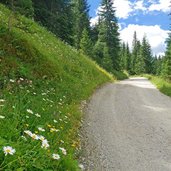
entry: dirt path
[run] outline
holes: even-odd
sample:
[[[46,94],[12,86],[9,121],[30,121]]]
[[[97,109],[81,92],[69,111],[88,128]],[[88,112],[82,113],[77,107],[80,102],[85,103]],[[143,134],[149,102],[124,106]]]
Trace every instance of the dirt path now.
[[[83,142],[85,142],[84,146],[86,147],[83,156],[82,161],[86,168],[86,170],[95,171],[171,171],[171,98],[168,97],[162,94],[145,78],[135,78],[127,80],[114,84],[109,84],[100,89],[94,94],[89,103],[86,112],[83,124],[83,129],[84,137]]]

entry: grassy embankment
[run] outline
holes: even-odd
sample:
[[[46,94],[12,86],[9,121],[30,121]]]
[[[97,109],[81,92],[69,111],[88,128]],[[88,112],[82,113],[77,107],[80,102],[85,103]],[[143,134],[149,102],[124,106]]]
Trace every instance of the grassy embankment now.
[[[156,84],[156,86],[162,93],[166,94],[166,95],[171,97],[171,81],[165,79],[160,77],[148,75],[145,75],[145,77],[147,77],[155,86]]]
[[[81,118],[80,105],[81,101],[86,99],[92,94],[93,90],[102,84],[113,80],[113,77],[85,56],[79,53],[74,49],[59,40],[52,34],[32,21],[22,16],[17,15],[13,19],[13,26],[12,31],[8,32],[8,18],[11,12],[0,4],[0,170],[33,171],[74,171],[79,170],[77,160],[77,151],[79,147],[78,130]],[[12,151],[13,155],[10,155],[8,150],[6,156],[3,150],[7,145],[16,150]],[[54,157],[53,154],[59,154]]]

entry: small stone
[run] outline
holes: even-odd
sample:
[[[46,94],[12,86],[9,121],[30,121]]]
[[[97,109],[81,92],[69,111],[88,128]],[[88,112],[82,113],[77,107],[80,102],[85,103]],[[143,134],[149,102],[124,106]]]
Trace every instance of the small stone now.
[[[82,165],[84,164],[79,164],[79,167],[82,171],[85,170],[84,166]]]

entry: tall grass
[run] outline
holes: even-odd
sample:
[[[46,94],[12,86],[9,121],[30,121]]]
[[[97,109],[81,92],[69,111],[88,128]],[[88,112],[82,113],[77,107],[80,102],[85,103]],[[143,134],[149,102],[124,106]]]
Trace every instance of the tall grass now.
[[[147,78],[154,84],[155,84],[160,91],[168,96],[170,96],[171,98],[171,81],[169,80],[167,80],[163,78],[149,75],[146,75]]]

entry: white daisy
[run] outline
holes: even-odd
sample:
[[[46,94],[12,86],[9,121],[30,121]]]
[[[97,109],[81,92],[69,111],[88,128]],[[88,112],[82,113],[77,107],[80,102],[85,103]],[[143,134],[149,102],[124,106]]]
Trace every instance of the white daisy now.
[[[50,132],[59,132],[59,129],[51,128],[50,127]]]
[[[24,79],[22,78],[19,79],[22,81],[24,81]]]
[[[31,136],[34,140],[38,140],[39,138],[39,136],[33,133]]]
[[[32,136],[32,132],[28,130],[26,130],[23,132],[30,136]]]
[[[59,141],[64,144],[64,141],[62,140]]]
[[[39,140],[44,141],[45,139],[45,137],[41,135],[39,136]]]
[[[59,148],[62,152],[65,156],[67,154],[66,149],[59,147]]]
[[[50,146],[47,140],[46,139],[42,141],[42,146],[40,147],[46,149]]]
[[[57,154],[52,154],[52,158],[56,160],[59,160],[60,158],[61,157]]]
[[[57,123],[57,120],[54,119],[54,121],[53,119],[54,123]]]
[[[31,114],[33,114],[33,111],[31,109],[27,109],[27,112]]]
[[[3,150],[5,154],[5,156],[8,154],[13,155],[16,151],[16,150],[9,146],[5,146],[4,148],[3,146]]]
[[[16,81],[12,79],[8,80],[12,83],[14,83]]]
[[[35,115],[35,116],[40,118],[42,116],[38,114],[38,113],[36,114]]]
[[[40,127],[38,127],[38,130],[44,132],[45,132],[45,129],[44,129]]]
[[[5,116],[0,115],[0,119],[5,119]]]

